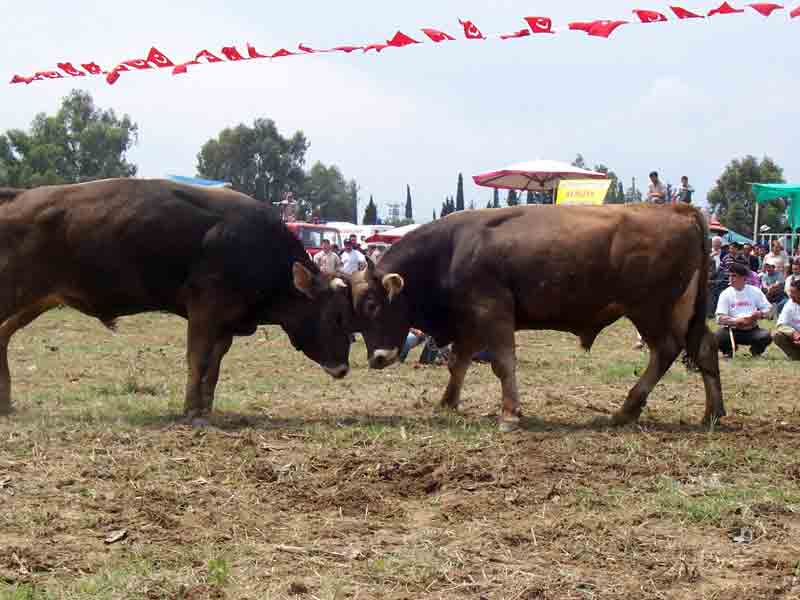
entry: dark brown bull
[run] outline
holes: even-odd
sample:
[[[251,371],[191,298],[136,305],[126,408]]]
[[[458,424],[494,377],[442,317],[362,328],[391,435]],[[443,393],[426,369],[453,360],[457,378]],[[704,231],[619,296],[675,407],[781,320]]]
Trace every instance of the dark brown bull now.
[[[348,371],[350,295],[342,279],[321,274],[305,252],[301,243],[257,201],[236,192],[187,186],[159,180],[115,179],[75,185],[43,187],[25,191],[0,189],[0,413],[12,410],[7,352],[10,336],[49,309],[66,304],[111,326],[117,317],[148,311],[166,311],[188,319],[187,359],[188,365],[185,412],[191,418],[211,412],[221,360],[231,346],[233,335],[251,335],[261,323],[281,324],[294,345],[335,377],[343,377]]]
[[[441,404],[456,409],[465,375],[474,353],[486,348],[490,351],[492,368],[502,385],[501,429],[515,429],[520,416],[516,376],[515,330],[544,329],[568,331],[580,336],[582,346],[588,350],[601,330],[625,315],[635,324],[650,349],[649,365],[613,419],[617,425],[637,420],[651,391],[683,349],[702,373],[706,392],[706,423],[724,416],[716,342],[705,325],[709,244],[706,221],[700,212],[688,206],[659,206],[545,207],[541,206],[460,212],[417,229],[392,246],[379,263],[352,277],[355,314],[367,344],[370,367],[383,368],[396,360],[410,326],[432,334],[438,344],[454,343],[449,366],[451,376]]]

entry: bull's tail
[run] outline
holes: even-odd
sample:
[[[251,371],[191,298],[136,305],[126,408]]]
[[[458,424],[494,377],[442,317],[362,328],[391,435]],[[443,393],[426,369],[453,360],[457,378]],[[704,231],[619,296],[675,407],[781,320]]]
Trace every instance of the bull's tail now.
[[[693,209],[698,233],[701,237],[699,250],[701,253],[698,284],[693,315],[690,320],[687,334],[686,349],[686,366],[696,368],[699,362],[699,355],[702,342],[707,331],[706,318],[709,289],[708,281],[710,266],[709,256],[711,248],[708,224],[704,215],[697,209]]]

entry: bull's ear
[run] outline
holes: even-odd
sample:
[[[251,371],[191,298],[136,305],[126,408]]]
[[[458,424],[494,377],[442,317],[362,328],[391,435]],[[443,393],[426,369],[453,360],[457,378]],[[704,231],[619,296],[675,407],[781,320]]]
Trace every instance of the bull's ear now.
[[[365,255],[365,257],[367,265],[366,271],[371,274],[374,270],[375,268],[375,264],[370,257]]]
[[[310,298],[314,298],[314,289],[315,281],[314,274],[307,268],[299,262],[295,262],[292,267],[293,275],[293,283],[297,290]]]
[[[402,290],[404,286],[404,280],[399,274],[395,273],[386,274],[382,279],[382,284],[387,294],[388,300],[391,302]]]

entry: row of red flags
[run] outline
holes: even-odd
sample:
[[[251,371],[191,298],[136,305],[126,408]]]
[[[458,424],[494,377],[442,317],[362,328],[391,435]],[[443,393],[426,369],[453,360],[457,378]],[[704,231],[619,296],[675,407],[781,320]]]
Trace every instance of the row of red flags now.
[[[206,49],[199,51],[192,60],[176,63],[153,46],[146,57],[123,61],[108,71],[95,62],[81,63],[78,68],[71,62],[58,62],[56,70],[40,71],[31,76],[14,75],[9,83],[14,84],[69,77],[80,77],[88,75],[104,75],[108,84],[114,84],[123,72],[159,68],[171,68],[173,75],[186,73],[190,66],[206,63],[217,63],[269,58],[274,59],[288,56],[338,52],[350,53],[358,51],[365,53],[373,51],[378,52],[391,47],[403,47],[423,42],[399,31],[392,38],[384,42],[361,45],[345,45],[324,49],[317,49],[301,43],[295,52],[283,48],[271,53],[263,54],[254,46],[248,43],[244,54],[234,46],[224,47],[216,54]],[[476,24],[469,20],[458,20],[466,40],[484,40],[491,37],[506,40],[527,37],[538,34],[553,34],[557,32],[550,17],[524,17],[527,27],[508,33],[489,36],[484,35]],[[568,30],[581,31],[591,36],[607,38],[618,28],[632,23],[628,20],[602,20],[568,22]],[[679,20],[704,18],[745,12],[745,8],[736,8],[726,1],[704,14],[676,6],[670,6],[670,11]],[[666,13],[652,10],[634,9],[633,13],[638,20],[633,23],[657,23],[670,20]],[[745,6],[767,18],[777,11],[786,10],[784,6],[773,3],[752,3]],[[436,43],[457,40],[454,36],[440,30],[431,28],[421,28],[421,33],[430,41]],[[800,5],[789,11],[790,18],[800,17]]]

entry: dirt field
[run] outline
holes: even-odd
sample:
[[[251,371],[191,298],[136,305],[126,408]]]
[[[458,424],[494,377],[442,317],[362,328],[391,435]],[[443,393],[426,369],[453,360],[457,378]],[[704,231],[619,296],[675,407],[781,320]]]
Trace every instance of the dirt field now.
[[[384,599],[453,598],[493,599],[690,598],[800,598],[800,369],[771,347],[764,359],[751,360],[747,352],[721,367],[729,417],[713,432],[699,428],[704,401],[701,378],[676,365],[654,392],[639,426],[611,430],[598,421],[619,405],[645,363],[645,354],[632,350],[633,329],[623,321],[603,334],[590,355],[584,355],[571,335],[549,332],[521,334],[518,339],[524,430],[506,436],[497,432],[493,417],[499,409],[499,387],[488,366],[476,365],[469,371],[461,414],[441,413],[436,407],[448,375],[444,367],[416,367],[417,349],[407,363],[379,373],[367,371],[363,344],[353,347],[351,376],[337,383],[292,348],[279,328],[269,328],[236,342],[224,364],[213,427],[196,431],[179,423],[184,381],[184,321],[153,314],[122,320],[117,335],[66,309],[42,317],[14,339],[10,351],[17,414],[0,420],[0,599],[222,598]]]

